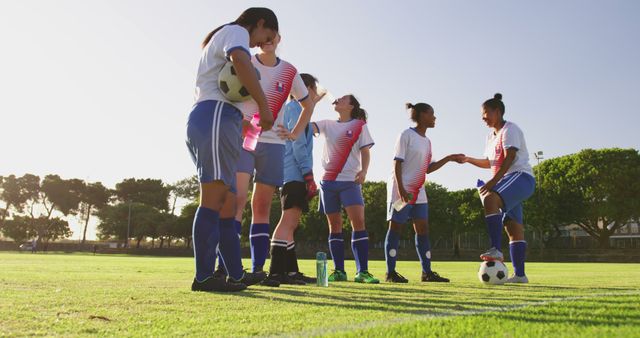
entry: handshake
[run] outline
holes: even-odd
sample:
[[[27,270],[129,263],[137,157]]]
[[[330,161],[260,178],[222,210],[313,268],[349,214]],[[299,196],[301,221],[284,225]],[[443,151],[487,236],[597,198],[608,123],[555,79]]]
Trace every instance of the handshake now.
[[[453,161],[461,164],[466,163],[468,162],[468,158],[466,155],[462,154],[452,154],[447,156],[448,161]]]

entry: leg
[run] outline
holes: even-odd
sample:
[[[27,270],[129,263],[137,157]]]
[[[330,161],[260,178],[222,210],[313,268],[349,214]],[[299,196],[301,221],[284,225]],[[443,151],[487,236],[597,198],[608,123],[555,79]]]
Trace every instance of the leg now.
[[[274,231],[271,243],[271,258],[270,273],[298,272],[297,264],[297,260],[294,253],[295,247],[293,240],[293,234],[298,224],[298,222],[302,213],[300,209],[295,207],[283,211],[279,222]],[[280,249],[283,243],[286,250]],[[292,253],[295,257],[289,257]]]
[[[415,245],[417,254],[421,263],[422,269],[423,274],[431,273],[431,254],[430,247],[429,234],[428,219],[425,218],[421,219],[414,219],[413,223],[415,232]]]
[[[269,220],[272,197],[275,190],[275,186],[259,183],[255,183],[252,199],[252,223],[250,231],[250,240],[253,265],[253,272],[262,271],[265,262],[268,255],[270,239],[269,238]]]
[[[344,207],[351,222],[352,228],[352,249],[354,256],[358,273],[368,271],[368,243],[369,241],[367,232],[365,228],[364,215],[364,205],[352,205]]]
[[[338,271],[344,272],[344,240],[342,236],[342,217],[340,212],[335,212],[326,215],[329,226],[329,247],[331,256],[334,263],[334,269]]]
[[[522,223],[522,205],[520,204],[512,209],[507,215],[504,222],[506,230],[510,240],[510,254],[515,276],[518,277],[525,277],[525,266],[526,250],[527,244],[524,237],[524,227]]]
[[[387,267],[387,276],[395,271],[400,234],[402,230],[403,224],[395,222],[394,220],[389,220],[389,228],[386,235],[385,240],[385,259]]]
[[[502,222],[503,215],[500,210],[504,207],[501,197],[497,193],[492,191],[484,197],[484,203],[485,219],[487,227],[487,232],[489,236],[492,248],[494,248],[499,252],[480,257],[483,259],[494,259],[501,260],[501,244],[503,223]]]
[[[235,280],[240,280],[243,276],[244,272],[242,266],[240,241],[236,230],[234,217],[236,213],[236,194],[228,191],[225,203],[220,213],[220,242],[218,251],[219,263],[219,267],[223,268],[227,275]]]

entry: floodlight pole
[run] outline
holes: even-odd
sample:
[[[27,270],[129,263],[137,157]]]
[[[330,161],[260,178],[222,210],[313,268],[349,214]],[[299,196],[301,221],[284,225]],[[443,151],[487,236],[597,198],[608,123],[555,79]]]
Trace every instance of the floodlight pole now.
[[[534,152],[533,154],[537,161],[538,166],[540,162],[540,160],[544,159],[543,153],[544,155],[543,151],[536,151],[538,152]]]

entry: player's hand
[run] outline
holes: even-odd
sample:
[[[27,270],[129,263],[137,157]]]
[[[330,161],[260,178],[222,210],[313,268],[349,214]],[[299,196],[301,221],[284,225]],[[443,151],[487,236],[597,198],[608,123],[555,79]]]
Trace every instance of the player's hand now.
[[[306,197],[309,202],[318,192],[317,184],[316,184],[314,179],[313,172],[310,172],[306,174],[302,177],[304,178],[307,190],[307,194]]]
[[[270,108],[268,107],[263,107],[265,108],[261,108],[259,113],[260,117],[259,126],[260,126],[262,131],[266,131],[272,129],[274,122],[273,114],[272,113]]]
[[[412,198],[411,194],[407,192],[404,188],[401,188],[399,191],[400,196],[403,201],[403,202],[408,203],[410,202]]]
[[[362,184],[365,182],[367,172],[363,170],[357,173],[355,179],[355,183]]]
[[[282,139],[283,140],[290,140],[291,135],[288,129],[287,129],[282,125],[278,125],[277,132],[278,137]]]
[[[463,162],[466,157],[464,154],[452,154],[448,156],[449,160],[450,161],[454,161],[458,163],[465,163]]]
[[[496,183],[495,179],[492,179],[487,182],[486,182],[484,186],[482,186],[479,190],[480,195],[483,196],[484,196],[490,193],[491,191],[495,186],[497,182]]]

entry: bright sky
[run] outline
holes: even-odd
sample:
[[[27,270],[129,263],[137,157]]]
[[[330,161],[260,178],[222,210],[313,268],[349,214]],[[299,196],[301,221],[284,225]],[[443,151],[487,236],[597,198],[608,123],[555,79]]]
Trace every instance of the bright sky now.
[[[436,107],[437,127],[429,132],[436,159],[453,152],[481,156],[487,129],[480,119],[480,104],[497,92],[503,92],[507,118],[523,128],[530,152],[543,150],[546,158],[564,155],[584,148],[625,147],[640,148],[638,99],[640,84],[640,1],[547,1],[527,2],[489,1],[416,1],[388,2],[352,1],[227,1],[153,1],[9,0],[0,2],[0,143],[2,147],[0,175],[32,173],[43,176],[50,173],[104,183],[111,188],[125,177],[158,178],[171,183],[196,173],[184,143],[186,119],[192,104],[200,41],[210,30],[237,17],[248,6],[268,6],[278,14],[283,40],[278,54],[304,72],[312,73],[336,96],[353,92],[369,112],[369,127],[375,142],[368,180],[386,180],[392,167],[393,145],[398,134],[410,125],[404,102],[426,102]],[[474,186],[476,178],[486,178],[490,172],[451,163],[429,178],[454,190]],[[325,101],[317,107],[314,119],[337,118]],[[321,142],[316,143],[315,159],[320,157]]]

